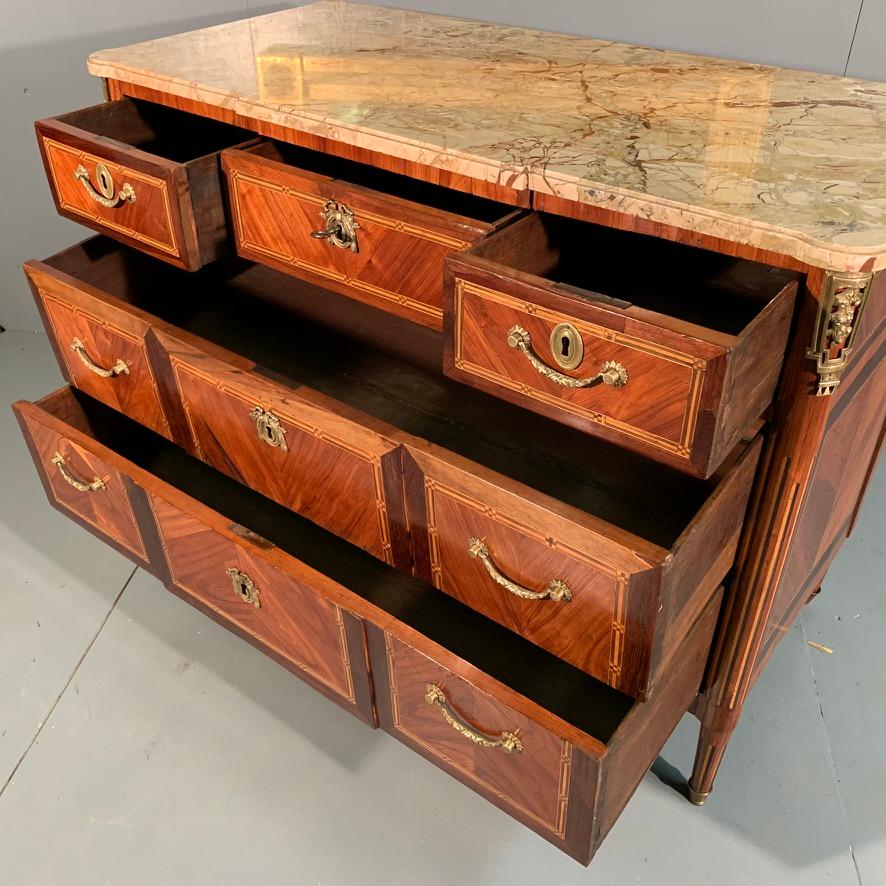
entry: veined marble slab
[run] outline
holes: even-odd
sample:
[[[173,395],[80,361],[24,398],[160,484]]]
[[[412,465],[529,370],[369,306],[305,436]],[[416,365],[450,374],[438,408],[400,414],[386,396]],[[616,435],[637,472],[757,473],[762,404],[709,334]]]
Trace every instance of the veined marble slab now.
[[[811,264],[841,270],[874,270],[886,266],[886,85],[423,13],[330,0],[303,7],[93,54],[88,61],[89,72],[226,108],[246,116],[519,189],[525,188],[786,254]]]

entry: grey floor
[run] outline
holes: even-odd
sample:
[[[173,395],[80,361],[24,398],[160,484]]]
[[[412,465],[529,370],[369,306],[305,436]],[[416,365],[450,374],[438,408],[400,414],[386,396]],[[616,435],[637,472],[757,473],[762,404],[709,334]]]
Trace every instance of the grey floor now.
[[[358,886],[365,884],[664,884],[880,886],[886,882],[886,546],[884,538],[886,472],[881,471],[869,492],[860,524],[832,568],[823,592],[804,612],[752,694],[710,801],[697,810],[650,773],[587,871],[387,736],[367,729],[268,660],[206,619],[47,505],[7,402],[40,396],[62,383],[44,335],[10,332],[0,335],[0,705],[0,885],[223,884]],[[688,772],[697,732],[688,716],[668,742],[655,769],[661,773]],[[809,639],[833,648],[832,656],[809,647]]]

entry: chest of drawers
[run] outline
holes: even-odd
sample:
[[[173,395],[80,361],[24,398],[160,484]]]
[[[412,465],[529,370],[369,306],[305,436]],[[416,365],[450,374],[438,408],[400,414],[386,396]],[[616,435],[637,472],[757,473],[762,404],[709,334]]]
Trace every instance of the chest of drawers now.
[[[813,222],[771,221],[763,210],[712,209],[693,191],[679,205],[654,176],[632,190],[614,188],[598,162],[608,149],[585,132],[574,153],[535,156],[536,130],[569,133],[570,57],[596,76],[619,64],[641,79],[615,48],[594,68],[591,42],[506,28],[510,50],[487,27],[459,21],[463,46],[443,40],[454,20],[365,6],[322,2],[205,32],[99,53],[89,63],[108,86],[108,102],[37,123],[38,140],[58,211],[93,228],[99,235],[24,268],[68,386],[15,409],[51,504],[161,579],[168,589],[252,643],[370,727],[383,729],[575,858],[587,864],[681,716],[692,709],[703,723],[690,799],[704,801],[749,688],[783,629],[816,586],[849,526],[882,437],[884,373],[878,371],[883,307],[875,273],[886,252],[869,247],[886,229],[870,217],[852,221],[866,236],[826,235],[827,189],[822,183]],[[525,119],[526,140],[496,141],[471,109],[458,119],[440,109],[470,94],[481,105],[488,77],[500,84],[487,128],[518,125],[517,96],[538,105],[539,120]],[[560,84],[528,75],[522,60],[542,54],[564,71]],[[713,76],[743,76],[729,64],[709,60]],[[658,63],[680,67],[682,56],[660,52]],[[419,74],[434,59],[434,86]],[[227,88],[212,80],[228,64]],[[838,89],[825,77],[809,89]]]

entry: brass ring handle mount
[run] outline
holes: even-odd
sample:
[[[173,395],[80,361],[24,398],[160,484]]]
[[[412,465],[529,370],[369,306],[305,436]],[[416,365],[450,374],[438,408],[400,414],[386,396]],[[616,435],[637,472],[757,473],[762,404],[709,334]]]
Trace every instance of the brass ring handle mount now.
[[[628,381],[628,373],[623,364],[613,361],[605,361],[596,375],[584,378],[574,378],[558,371],[543,361],[535,352],[532,347],[531,337],[528,331],[519,325],[515,325],[509,330],[507,340],[508,346],[522,352],[530,363],[542,376],[563,387],[570,388],[589,388],[602,384],[617,388],[625,386]]]
[[[109,370],[94,362],[87,354],[85,346],[80,339],[75,337],[72,341],[70,347],[78,356],[83,364],[92,372],[97,375],[104,378],[113,378],[123,374],[129,374],[129,364],[119,358]]]
[[[250,576],[246,573],[234,567],[224,570],[231,580],[233,589],[236,596],[241,600],[251,605],[256,609],[260,608],[260,597],[259,590]]]
[[[426,685],[425,701],[430,705],[435,705],[439,707],[443,717],[450,726],[463,736],[475,744],[487,748],[499,748],[507,753],[519,753],[523,751],[523,745],[518,734],[514,731],[503,731],[497,736],[491,735],[477,729],[469,724],[455,712],[449,703],[444,692],[439,686],[430,683]]]
[[[496,566],[485,543],[480,538],[472,537],[468,543],[468,553],[471,557],[480,559],[488,573],[495,582],[516,596],[529,600],[538,600],[549,599],[559,602],[570,602],[573,598],[572,591],[566,583],[559,579],[552,579],[545,590],[540,592],[533,591],[518,584],[507,577]]]
[[[51,461],[65,481],[74,488],[81,492],[91,493],[100,490],[105,489],[105,482],[101,477],[96,477],[91,481],[84,481],[79,479],[70,473],[63,456],[60,452],[56,451]]]
[[[322,229],[311,232],[311,238],[322,239],[338,248],[347,249],[355,253],[359,252],[359,248],[356,231],[360,226],[355,217],[354,211],[345,205],[333,200],[328,200],[320,213],[325,225]]]
[[[107,208],[115,208],[127,202],[133,203],[136,199],[136,194],[134,188],[129,182],[125,182],[117,192],[113,177],[106,165],[97,161],[95,166],[97,186],[90,181],[89,173],[85,166],[81,164],[76,167],[73,174],[74,179],[82,182],[85,190],[94,201]]]

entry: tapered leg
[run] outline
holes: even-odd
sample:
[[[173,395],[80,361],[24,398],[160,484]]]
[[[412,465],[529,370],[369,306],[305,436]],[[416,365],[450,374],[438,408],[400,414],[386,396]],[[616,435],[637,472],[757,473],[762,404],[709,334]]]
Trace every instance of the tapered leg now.
[[[691,803],[698,806],[703,805],[712,791],[716,776],[732,733],[731,729],[725,732],[716,730],[702,725],[699,732],[699,737],[694,766],[688,789],[688,797]]]

